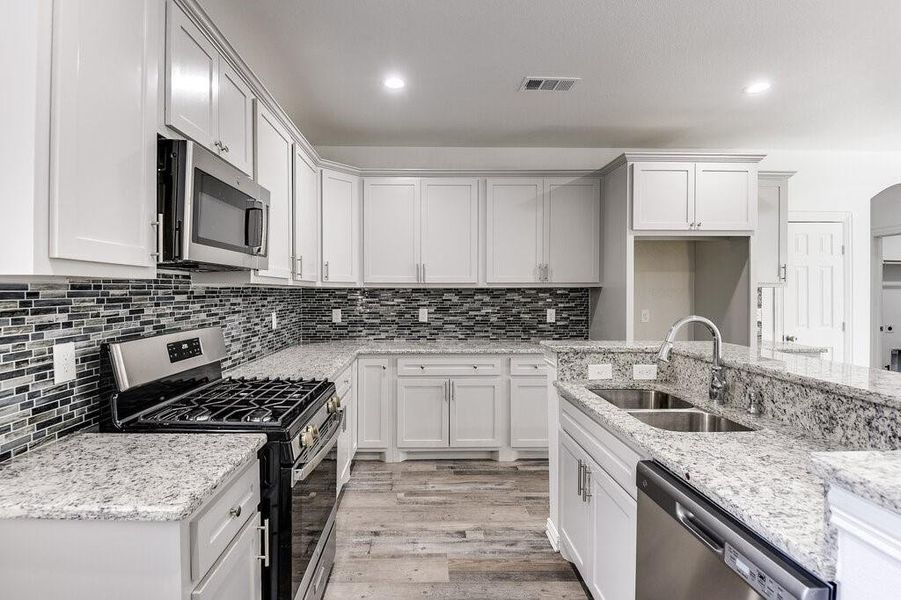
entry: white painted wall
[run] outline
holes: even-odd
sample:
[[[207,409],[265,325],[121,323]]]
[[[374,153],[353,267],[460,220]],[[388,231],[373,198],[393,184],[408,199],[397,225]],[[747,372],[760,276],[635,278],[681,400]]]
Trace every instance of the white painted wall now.
[[[862,365],[869,365],[870,343],[869,321],[870,305],[870,200],[891,185],[901,183],[901,152],[867,152],[782,150],[764,151],[768,155],[759,166],[761,170],[796,171],[789,184],[789,209],[793,211],[835,211],[851,213],[852,219],[852,311],[851,326],[853,362]],[[414,168],[437,169],[566,169],[591,170],[600,168],[625,150],[613,148],[522,148],[400,147],[318,147],[319,152],[326,158],[365,168]]]
[[[639,340],[661,340],[675,321],[689,314],[694,314],[695,242],[683,240],[669,241],[656,241],[636,240],[634,254],[635,273],[634,310],[634,339]],[[683,328],[678,335],[678,340],[690,340],[690,328]],[[643,310],[648,310],[650,320],[646,323],[642,322],[641,315]]]

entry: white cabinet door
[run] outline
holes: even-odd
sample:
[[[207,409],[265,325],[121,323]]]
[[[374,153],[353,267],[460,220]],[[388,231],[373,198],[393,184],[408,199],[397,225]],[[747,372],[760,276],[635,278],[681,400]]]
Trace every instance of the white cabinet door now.
[[[510,378],[510,408],[511,446],[515,448],[548,448],[548,394],[546,376],[518,376]]]
[[[357,429],[358,449],[387,449],[389,441],[390,406],[389,365],[388,359],[360,359],[358,363],[357,410]]]
[[[157,5],[154,1],[122,2],[115,0],[70,0],[53,2],[52,79],[50,130],[50,257],[152,268],[155,242],[154,230],[156,161],[156,122],[158,63]]]
[[[634,230],[689,230],[694,222],[695,182],[695,164],[687,162],[635,162],[632,167],[632,195],[633,199],[632,226]]]
[[[269,229],[267,241],[268,269],[258,272],[259,276],[289,281],[292,273],[291,255],[292,251],[292,167],[293,163],[292,138],[270,112],[257,102],[256,151],[256,181],[270,192]]]
[[[559,482],[560,536],[568,557],[586,580],[590,573],[585,569],[591,566],[592,559],[592,547],[593,527],[590,506],[582,497],[582,471],[588,460],[587,455],[567,433],[561,431],[559,441]]]
[[[539,264],[543,262],[543,199],[544,183],[542,179],[507,178],[487,180],[487,232],[486,237],[487,283],[532,283],[539,281]]]
[[[294,175],[294,277],[295,281],[314,282],[318,281],[319,255],[319,172],[313,161],[301,150],[295,146]]]
[[[478,257],[479,235],[478,222],[479,200],[479,180],[466,178],[430,178],[421,180],[422,232],[422,268],[421,279],[423,283],[478,283]]]
[[[420,242],[420,213],[419,180],[415,178],[366,178],[364,182],[363,203],[364,283],[387,283],[398,284],[419,282],[421,277]]]
[[[199,143],[217,152],[214,143],[217,139],[218,121],[217,93],[219,72],[218,67],[219,56],[214,46],[200,30],[174,2],[170,0],[166,6],[167,13],[166,56],[167,67],[166,88],[166,120],[167,124]]]
[[[209,571],[191,594],[191,600],[260,600],[262,596],[262,576],[260,556],[260,534],[258,529],[259,515],[251,517],[216,564]]]
[[[327,283],[357,283],[359,276],[359,247],[360,229],[359,178],[334,171],[322,170],[322,282]]]
[[[759,284],[784,284],[787,268],[787,226],[788,222],[787,189],[787,177],[765,177],[761,175],[758,182],[758,224],[754,238],[754,257],[755,271]]]
[[[249,175],[253,174],[253,112],[254,100],[251,90],[225,59],[220,57],[218,63],[218,129],[219,155],[227,161]]]
[[[450,446],[455,447],[468,447],[491,448],[501,446],[503,409],[503,385],[501,377],[474,377],[472,378],[458,378],[450,380]]]
[[[696,229],[712,231],[735,230],[747,231],[757,229],[757,165],[742,163],[696,163],[696,188],[694,220],[696,224]]]
[[[422,378],[398,378],[397,389],[397,448],[448,448],[449,435],[448,414],[448,379]]]
[[[596,179],[576,179],[550,178],[545,180],[545,190],[546,194],[544,215],[547,256],[545,262],[548,266],[548,280],[557,283],[598,283],[600,276],[600,181]]]
[[[615,482],[603,469],[591,461],[589,465],[589,487],[591,494],[588,504],[591,508],[593,527],[590,533],[594,543],[591,570],[587,577],[583,574],[594,597],[605,600],[629,600],[635,598],[637,504],[635,499]]]

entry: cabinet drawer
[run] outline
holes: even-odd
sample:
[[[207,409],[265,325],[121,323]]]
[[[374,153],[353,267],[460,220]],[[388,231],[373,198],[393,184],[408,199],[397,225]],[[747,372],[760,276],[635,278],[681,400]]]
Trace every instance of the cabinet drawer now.
[[[193,582],[205,575],[209,569],[235,537],[247,520],[256,514],[260,499],[260,469],[258,460],[253,460],[225,489],[222,493],[207,506],[200,515],[191,521],[191,544],[192,550],[191,573]]]
[[[510,375],[545,375],[547,368],[543,355],[536,355],[534,356],[515,356],[511,358],[510,371]]]
[[[563,430],[571,435],[589,454],[606,473],[634,498],[637,498],[636,479],[637,464],[643,457],[566,400],[561,398],[560,424]]]
[[[353,364],[351,364],[339,375],[335,379],[336,391],[339,396],[343,398],[349,391],[352,385],[353,379]]]
[[[237,535],[234,542],[191,593],[191,600],[260,600],[262,596],[262,580],[260,554],[259,513],[254,512]]]
[[[497,356],[470,356],[448,357],[422,357],[398,358],[398,376],[455,376],[478,375],[502,375],[502,358]]]

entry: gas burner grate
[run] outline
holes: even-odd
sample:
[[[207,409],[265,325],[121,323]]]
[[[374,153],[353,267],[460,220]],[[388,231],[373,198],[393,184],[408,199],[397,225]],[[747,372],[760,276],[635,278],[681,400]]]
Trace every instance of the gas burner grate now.
[[[319,397],[327,382],[315,380],[287,379],[225,378],[200,388],[143,416],[141,421],[153,423],[176,423],[195,422],[207,424],[248,424],[279,425],[299,415],[308,405]]]

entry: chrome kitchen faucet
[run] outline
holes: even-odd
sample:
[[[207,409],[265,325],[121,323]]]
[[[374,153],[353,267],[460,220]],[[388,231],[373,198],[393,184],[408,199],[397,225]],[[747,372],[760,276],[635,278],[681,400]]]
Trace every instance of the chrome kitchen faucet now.
[[[681,319],[675,322],[670,329],[658,353],[657,360],[666,363],[670,362],[670,355],[673,348],[676,334],[684,325],[691,323],[699,323],[705,326],[713,336],[713,359],[709,389],[709,397],[716,405],[723,405],[725,401],[725,395],[727,387],[723,373],[722,360],[722,339],[720,331],[712,321],[704,317],[693,315]]]

